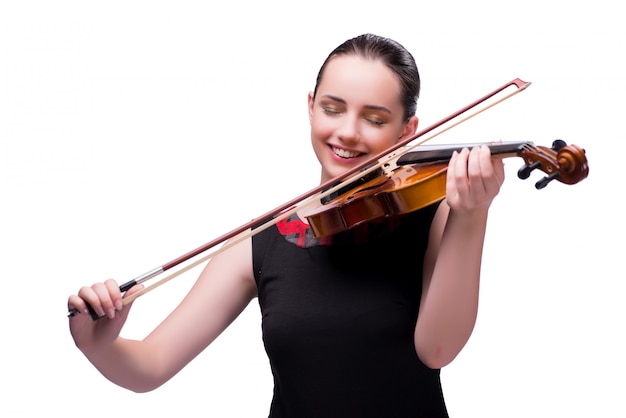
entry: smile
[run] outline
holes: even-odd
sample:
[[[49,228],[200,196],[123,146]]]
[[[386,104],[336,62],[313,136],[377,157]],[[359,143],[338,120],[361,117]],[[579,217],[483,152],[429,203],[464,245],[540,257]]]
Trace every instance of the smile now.
[[[352,151],[350,151],[342,149],[332,146],[332,151],[338,156],[344,158],[354,158],[362,154],[363,153]]]

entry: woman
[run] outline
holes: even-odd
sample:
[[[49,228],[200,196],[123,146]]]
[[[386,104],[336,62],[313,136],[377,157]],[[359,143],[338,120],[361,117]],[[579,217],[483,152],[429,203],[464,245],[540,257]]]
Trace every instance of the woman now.
[[[68,299],[68,308],[87,313],[87,303],[104,319],[93,321],[89,315],[76,315],[70,319],[70,329],[77,346],[103,375],[118,385],[139,392],[150,391],[165,383],[204,349],[257,297],[261,306],[263,338],[276,384],[269,417],[443,417],[447,416],[438,371],[454,359],[469,339],[476,320],[481,259],[488,210],[505,177],[501,160],[492,159],[488,146],[455,153],[449,163],[445,200],[398,219],[368,224],[329,238],[315,239],[304,221],[296,215],[233,246],[210,261],[184,300],[160,325],[141,342],[119,337],[131,305],[122,306],[122,296],[114,279],[82,288]],[[419,74],[412,55],[395,41],[368,34],[348,40],[332,52],[321,67],[314,91],[307,96],[313,148],[321,165],[321,182],[331,179],[415,133],[419,122],[415,114],[420,85]],[[198,318],[203,318],[203,328],[195,327]]]

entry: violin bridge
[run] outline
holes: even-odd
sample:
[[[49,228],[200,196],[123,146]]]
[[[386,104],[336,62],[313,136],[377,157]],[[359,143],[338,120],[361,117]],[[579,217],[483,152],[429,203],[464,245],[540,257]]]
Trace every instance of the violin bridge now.
[[[397,164],[398,158],[404,155],[406,146],[401,148],[391,153],[386,155],[378,160],[378,163],[382,170],[385,175],[388,175],[397,169],[400,166]]]

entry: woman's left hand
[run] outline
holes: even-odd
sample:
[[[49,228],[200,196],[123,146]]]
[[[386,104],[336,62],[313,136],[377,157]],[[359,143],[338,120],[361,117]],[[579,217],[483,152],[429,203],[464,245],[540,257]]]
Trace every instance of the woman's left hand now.
[[[498,193],[505,177],[503,160],[499,158],[492,158],[490,148],[486,145],[470,149],[465,148],[459,153],[455,152],[450,160],[447,172],[446,200],[451,209],[456,212],[472,212],[476,210],[487,210]]]

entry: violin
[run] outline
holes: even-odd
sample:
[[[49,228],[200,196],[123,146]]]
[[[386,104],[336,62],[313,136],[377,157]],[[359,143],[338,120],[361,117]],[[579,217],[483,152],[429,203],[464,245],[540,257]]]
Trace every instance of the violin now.
[[[445,178],[448,161],[454,151],[463,147],[448,146],[431,148],[423,147],[423,143],[496,105],[526,89],[532,83],[516,78],[455,112],[336,177],[223,235],[137,277],[120,285],[120,291],[125,292],[137,284],[141,284],[171,270],[169,275],[123,299],[124,305],[208,260],[219,253],[295,214],[304,214],[310,224],[314,234],[319,237],[331,235],[364,223],[395,216],[420,209],[445,197]],[[586,178],[589,170],[584,150],[574,145],[567,145],[558,139],[551,148],[534,145],[530,142],[495,145],[490,145],[492,154],[503,156],[518,156],[524,158],[525,164],[517,175],[526,179],[534,169],[539,169],[548,175],[537,183],[537,188],[542,188],[555,179],[566,184],[574,184]],[[440,128],[437,132],[415,144],[416,139]],[[512,87],[516,90],[497,99],[498,94]],[[459,120],[458,118],[480,105],[484,106]],[[88,304],[91,317],[95,320],[100,318]],[[69,318],[80,312],[74,309],[67,313]]]
[[[334,235],[362,224],[409,213],[444,199],[446,192],[446,176],[448,163],[454,151],[460,152],[463,147],[471,147],[483,144],[469,144],[461,146],[447,145],[408,152],[382,167],[375,176],[365,177],[325,199],[316,207],[300,213],[306,218],[314,235],[318,238]],[[547,174],[534,185],[538,189],[542,189],[554,180],[571,185],[583,180],[588,176],[589,169],[584,149],[574,145],[568,145],[562,140],[555,140],[550,148],[543,146],[536,146],[531,142],[522,142],[488,145],[493,156],[504,158],[512,156],[521,157],[525,163],[518,171],[518,178],[527,179],[533,171],[538,169]]]

